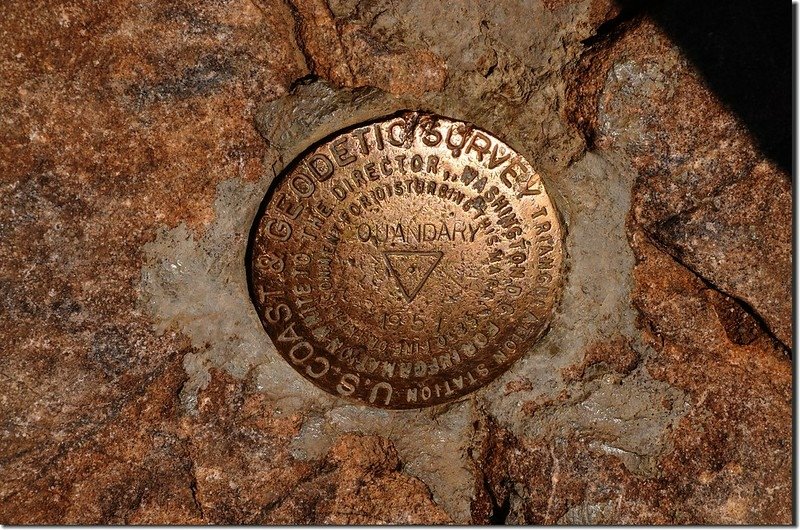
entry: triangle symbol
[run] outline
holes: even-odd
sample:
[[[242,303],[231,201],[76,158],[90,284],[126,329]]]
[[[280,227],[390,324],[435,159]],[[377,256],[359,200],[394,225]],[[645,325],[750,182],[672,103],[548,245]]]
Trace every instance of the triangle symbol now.
[[[411,302],[418,293],[441,259],[443,254],[441,251],[386,251],[384,255],[389,271],[396,281],[407,301]]]

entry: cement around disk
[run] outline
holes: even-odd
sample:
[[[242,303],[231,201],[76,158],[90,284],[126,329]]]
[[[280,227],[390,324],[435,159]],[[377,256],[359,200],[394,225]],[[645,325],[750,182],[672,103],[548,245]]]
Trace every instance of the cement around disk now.
[[[642,358],[649,354],[635,327],[630,297],[633,256],[625,234],[625,220],[630,207],[632,170],[620,162],[588,152],[562,171],[545,174],[549,192],[556,197],[567,227],[568,270],[565,294],[547,335],[501,378],[459,403],[417,411],[393,412],[352,405],[316,389],[280,358],[261,326],[249,299],[244,264],[247,239],[256,211],[276,174],[308,145],[338,129],[398,110],[410,104],[375,90],[335,90],[321,83],[311,83],[265,106],[258,117],[259,127],[270,147],[270,173],[254,184],[232,178],[218,186],[214,220],[200,238],[183,226],[161,230],[154,241],[146,246],[147,263],[142,272],[142,300],[160,332],[174,328],[189,337],[196,352],[183,359],[188,378],[180,398],[189,412],[196,408],[197,393],[208,383],[210,368],[221,368],[237,378],[247,378],[274,403],[278,412],[306,414],[302,429],[291,445],[293,455],[302,459],[320,458],[343,432],[377,434],[393,441],[406,471],[418,477],[431,488],[435,499],[457,523],[469,523],[477,470],[469,454],[483,434],[475,428],[487,414],[516,435],[529,436],[587,431],[596,439],[595,448],[621,458],[632,473],[652,475],[654,459],[666,449],[665,435],[684,413],[684,393],[652,378],[642,366],[624,376],[611,370],[579,383],[565,381],[564,370],[581,362],[588,347],[622,336]],[[501,129],[505,139],[535,161],[541,158],[516,135],[516,123],[506,123]],[[563,400],[532,417],[522,411],[524,403],[552,403],[561,395]],[[419,102],[433,111],[454,113],[452,106],[441,110],[435,102]]]

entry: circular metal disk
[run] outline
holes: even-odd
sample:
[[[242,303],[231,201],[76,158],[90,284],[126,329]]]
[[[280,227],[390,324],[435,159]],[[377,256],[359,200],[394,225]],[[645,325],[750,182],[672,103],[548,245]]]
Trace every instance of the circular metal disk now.
[[[524,158],[492,135],[469,124],[425,113],[408,112],[341,132],[306,152],[283,173],[267,198],[253,235],[250,266],[251,293],[262,323],[280,353],[298,373],[329,393],[374,406],[393,409],[419,408],[454,400],[478,389],[500,375],[544,333],[562,286],[562,227],[538,174]]]

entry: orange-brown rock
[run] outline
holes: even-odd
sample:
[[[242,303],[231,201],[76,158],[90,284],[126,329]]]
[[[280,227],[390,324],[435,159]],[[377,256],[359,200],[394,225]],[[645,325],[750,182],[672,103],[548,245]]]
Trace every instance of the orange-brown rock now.
[[[335,18],[326,0],[291,0],[291,5],[297,21],[302,49],[311,64],[312,71],[337,86],[346,87],[374,86],[393,94],[420,96],[426,92],[442,90],[446,77],[446,64],[434,54],[424,49],[411,49],[396,42],[386,42],[361,24]]]
[[[628,23],[625,30],[590,49],[574,68],[579,80],[568,85],[569,105],[566,114],[592,144],[602,149],[623,149],[638,172],[632,207],[636,222],[671,255],[726,294],[749,306],[785,346],[792,347],[791,274],[791,178],[760,151],[757,142],[734,113],[713,94],[697,71],[652,21],[639,19]],[[702,122],[702,135],[695,128]]]
[[[2,524],[435,524],[439,523],[620,524],[788,524],[792,522],[792,179],[757,125],[783,111],[773,93],[753,93],[748,112],[729,103],[724,87],[748,87],[760,69],[730,72],[736,83],[715,84],[675,31],[652,13],[668,4],[596,0],[562,0],[443,3],[407,0],[46,1],[0,3],[0,511]],[[278,359],[251,308],[244,269],[248,230],[275,171],[349,117],[378,117],[404,106],[439,112],[491,129],[538,164],[565,221],[569,262],[565,294],[551,330],[502,379],[455,404],[423,412],[392,413],[362,408],[319,394]],[[773,48],[730,48],[708,31],[701,41],[722,64],[731,57],[764,53],[764,67],[789,72]],[[765,40],[783,35],[767,18],[740,16],[734,29],[758,22]]]

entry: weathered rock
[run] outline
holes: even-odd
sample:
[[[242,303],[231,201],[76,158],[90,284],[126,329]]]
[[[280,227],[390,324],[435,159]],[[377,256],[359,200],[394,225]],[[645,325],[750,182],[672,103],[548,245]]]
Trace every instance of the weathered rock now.
[[[419,96],[429,91],[442,90],[446,77],[446,65],[441,59],[426,49],[410,49],[395,42],[388,42],[379,34],[372,33],[366,24],[334,18],[330,8],[325,0],[300,0],[291,2],[299,27],[300,43],[316,74],[341,87],[354,87],[373,86],[395,94],[407,94]]]
[[[106,0],[58,5],[10,1],[0,4],[0,253],[0,404],[0,522],[52,524],[414,523],[787,523],[791,521],[792,394],[791,361],[791,182],[705,82],[698,70],[655,22],[610,0],[558,0],[456,4],[415,0],[246,0],[126,3]],[[391,413],[352,406],[321,394],[278,359],[249,302],[243,260],[251,220],[273,176],[307,145],[344,126],[404,108],[420,108],[468,120],[499,134],[538,166],[565,219],[570,264],[564,298],[549,334],[502,379],[459,403],[422,412]]]
[[[265,15],[246,1],[211,5],[203,3],[78,3],[58,7],[7,2],[1,6],[0,103],[4,117],[0,145],[0,287],[2,307],[0,373],[1,418],[0,521],[8,522],[199,522],[189,487],[191,463],[174,431],[177,410],[171,406],[184,377],[182,359],[188,352],[186,339],[170,332],[158,336],[137,305],[143,246],[162,223],[200,230],[209,219],[216,183],[230,178],[255,179],[262,173],[263,141],[249,124],[255,96],[277,97],[306,69],[284,23],[266,24],[281,8]]]
[[[214,371],[208,388],[199,395],[197,415],[184,418],[181,431],[193,463],[193,492],[204,523],[305,524],[374,524],[378,523],[411,524],[449,522],[448,515],[431,500],[430,490],[418,479],[402,473],[397,453],[389,440],[375,436],[343,435],[321,460],[315,461],[295,460],[289,450],[289,443],[298,433],[304,418],[301,414],[279,416],[266,395],[224,374]]]
[[[658,353],[648,358],[648,368],[654,376],[686,390],[692,397],[692,409],[672,435],[675,449],[660,462],[663,475],[676,477],[674,487],[682,492],[683,500],[678,520],[730,523],[745,520],[755,523],[773,523],[790,520],[791,503],[786,493],[791,487],[792,430],[789,422],[779,419],[791,417],[792,384],[791,367],[781,344],[754,322],[749,322],[737,302],[721,294],[648,242],[639,232],[631,236],[637,256],[635,302],[640,311],[645,338]],[[729,314],[740,315],[731,320]]]
[[[791,273],[791,178],[760,152],[755,140],[733,113],[722,104],[706,86],[699,74],[651,21],[641,20],[629,23],[629,29],[617,37],[597,45],[582,58],[576,71],[579,81],[571,83],[569,117],[584,133],[591,144],[603,149],[623,149],[638,172],[633,198],[633,212],[637,223],[670,254],[719,289],[749,306],[784,344],[792,348]]]
[[[24,445],[12,439],[3,445],[16,452],[5,454],[2,469],[3,522],[20,524],[53,524],[198,523],[202,521],[192,494],[192,462],[177,427],[178,406],[177,393],[184,378],[177,351],[161,367],[139,377],[120,377],[111,388],[100,387],[92,400],[77,394],[77,404],[71,404],[68,396],[62,397],[62,410],[40,405],[60,399],[40,394],[34,404],[28,406],[28,414],[42,414],[33,421],[35,428],[16,427],[12,432],[29,442]],[[9,393],[6,385],[3,397],[18,408],[27,394],[37,391],[25,385],[18,394]],[[25,416],[11,410],[5,422],[13,419],[24,420]],[[66,416],[73,421],[69,424],[59,416]],[[4,431],[10,432],[7,422]]]
[[[330,450],[320,473],[312,480],[308,481],[292,493],[285,506],[277,507],[263,522],[284,524],[296,521],[297,511],[309,513],[307,521],[319,524],[440,524],[451,522],[449,516],[431,500],[430,490],[418,479],[400,472],[400,463],[394,448],[388,440],[374,436],[344,435]]]

